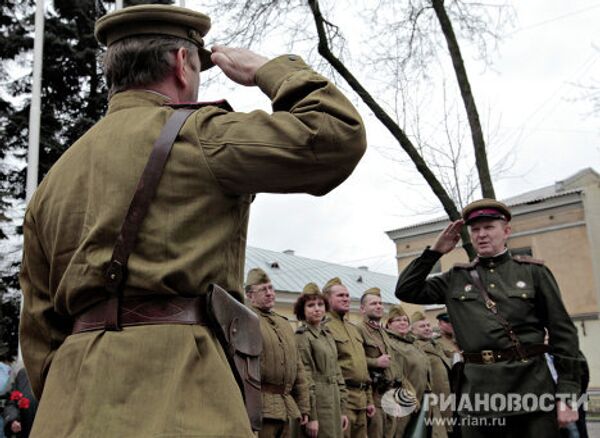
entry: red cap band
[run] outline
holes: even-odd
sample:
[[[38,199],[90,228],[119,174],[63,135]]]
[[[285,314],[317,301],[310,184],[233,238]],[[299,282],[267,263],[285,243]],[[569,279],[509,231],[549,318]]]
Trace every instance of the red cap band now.
[[[469,214],[467,220],[470,220],[479,217],[483,216],[484,217],[494,217],[501,218],[505,220],[506,220],[506,218],[504,214],[500,211],[496,209],[488,208],[484,209],[480,209],[476,210]]]

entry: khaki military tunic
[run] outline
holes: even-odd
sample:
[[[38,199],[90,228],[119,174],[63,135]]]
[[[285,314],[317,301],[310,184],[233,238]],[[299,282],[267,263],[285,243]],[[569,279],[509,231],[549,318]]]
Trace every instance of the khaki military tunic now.
[[[402,358],[404,365],[404,374],[414,390],[416,397],[422,407],[423,397],[426,390],[430,392],[431,388],[430,378],[431,374],[431,370],[428,355],[415,345],[415,340],[410,336],[402,336],[392,331],[388,330],[389,339],[391,348]],[[411,416],[419,415],[417,410],[410,416],[397,419],[398,425],[395,437],[402,438]]]
[[[455,357],[455,353],[459,353],[459,349],[453,336],[449,336],[442,333],[440,337],[436,338],[436,342],[438,342],[442,347],[446,356],[452,361]]]
[[[491,297],[496,301],[499,313],[509,321],[522,345],[543,344],[545,327],[549,333],[549,343],[553,349],[559,381],[554,384],[543,355],[531,358],[524,363],[518,359],[487,364],[466,363],[462,388],[463,395],[505,393],[542,395],[559,393],[576,394],[580,391],[578,372],[579,368],[577,332],[562,302],[557,284],[550,270],[540,262],[527,258],[514,258],[507,251],[495,257],[478,259],[474,264]],[[483,350],[498,350],[510,348],[512,344],[504,328],[486,307],[478,291],[473,285],[469,272],[471,266],[459,265],[439,276],[426,277],[442,254],[426,249],[423,254],[415,260],[401,273],[395,294],[403,301],[421,304],[446,304],[452,321],[457,342],[466,353],[479,353]],[[514,415],[522,412],[517,409],[513,412],[464,412],[474,415]]]
[[[28,206],[24,224],[24,249],[21,278],[24,301],[20,332],[23,357],[34,392],[41,399],[32,436],[80,436],[91,437],[124,436],[164,437],[173,435],[234,437],[251,435],[240,395],[220,347],[205,326],[160,325],[125,328],[122,332],[90,332],[69,336],[75,315],[106,298],[103,276],[122,222],[153,144],[172,111],[165,97],[152,91],[130,90],[112,96],[106,116],[68,149],[45,177]],[[365,150],[365,130],[356,110],[333,84],[309,68],[299,57],[283,56],[266,63],[256,74],[257,85],[272,101],[274,114],[258,111],[238,114],[211,105],[196,111],[184,125],[170,155],[155,196],[139,232],[137,244],[129,260],[125,295],[173,295],[192,296],[203,294],[212,281],[231,291],[241,291],[249,207],[253,193],[264,192],[325,194],[348,177]]]
[[[327,328],[322,326],[316,327],[306,324],[296,330],[296,338],[299,351],[304,366],[305,372],[310,388],[310,420],[318,420],[318,438],[341,438],[343,434],[341,424],[341,417],[346,408],[347,391],[337,359],[338,354],[335,341]]]
[[[396,417],[389,414],[382,409],[382,396],[384,392],[394,387],[399,387],[403,379],[403,369],[404,363],[403,359],[392,350],[387,332],[376,323],[368,321],[363,321],[358,327],[362,337],[368,366],[373,384],[373,395],[374,403],[377,409],[375,416],[369,421],[369,437],[394,437],[398,426]],[[383,353],[391,356],[391,365],[387,368],[378,368],[376,361]],[[377,376],[382,383],[377,382]]]
[[[444,397],[447,401],[450,394],[450,389],[449,374],[451,367],[451,361],[447,356],[441,344],[434,340],[421,340],[417,339],[414,344],[428,355],[431,373],[431,392],[439,397]],[[431,418],[445,419],[449,421],[453,415],[449,405],[446,409],[441,410],[439,405],[434,405],[430,411]],[[452,430],[450,423],[442,424],[439,421],[433,424],[433,438],[442,438],[447,436],[447,432]]]
[[[303,365],[295,339],[294,333],[288,319],[272,311],[263,311],[253,306],[260,320],[260,329],[263,342],[263,350],[261,354],[261,381],[264,385],[262,392],[262,409],[263,419],[281,420],[285,422],[300,419],[301,415],[308,415],[310,411],[309,392],[309,385],[306,379]],[[264,389],[268,385],[284,388],[284,394],[277,394]]]
[[[345,413],[351,422],[345,433],[346,437],[358,438],[367,436],[367,427],[366,406],[374,404],[370,387],[370,380],[362,337],[356,327],[342,316],[335,312],[330,312],[326,321],[326,325],[335,340],[338,353],[338,362],[347,387],[348,396]],[[356,387],[361,385],[363,388]]]

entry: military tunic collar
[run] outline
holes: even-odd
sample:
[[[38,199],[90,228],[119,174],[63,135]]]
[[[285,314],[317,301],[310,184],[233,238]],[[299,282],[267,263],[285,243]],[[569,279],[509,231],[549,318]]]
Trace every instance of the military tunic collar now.
[[[145,106],[161,106],[171,102],[168,97],[156,92],[149,90],[144,90],[137,89],[133,90],[128,90],[117,93],[113,95],[109,102],[107,115],[122,110],[134,107]]]
[[[495,256],[489,257],[478,257],[478,264],[484,267],[488,268],[492,268],[500,265],[506,262],[512,258],[508,250],[505,251]]]
[[[343,315],[333,311],[332,311],[327,314],[331,317],[331,319],[342,321],[346,320],[345,319],[345,314]]]

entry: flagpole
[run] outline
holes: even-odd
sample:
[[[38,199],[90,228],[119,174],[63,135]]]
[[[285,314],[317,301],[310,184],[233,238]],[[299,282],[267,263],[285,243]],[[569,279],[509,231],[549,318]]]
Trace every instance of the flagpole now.
[[[36,5],[34,43],[33,74],[32,92],[29,119],[29,137],[27,167],[26,192],[26,202],[28,203],[36,189],[38,182],[39,150],[40,134],[41,94],[43,51],[44,23],[44,0],[37,0]]]

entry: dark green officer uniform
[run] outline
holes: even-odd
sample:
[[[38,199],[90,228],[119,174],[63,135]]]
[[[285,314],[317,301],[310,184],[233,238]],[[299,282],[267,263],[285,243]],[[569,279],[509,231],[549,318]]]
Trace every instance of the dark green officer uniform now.
[[[479,394],[509,393],[541,395],[547,393],[579,393],[577,332],[561,300],[558,286],[550,270],[540,262],[529,258],[512,257],[508,251],[494,257],[477,259],[472,265],[457,265],[443,274],[426,278],[442,254],[426,249],[423,254],[411,263],[402,273],[397,283],[396,294],[400,300],[420,304],[446,304],[451,317],[457,342],[465,353],[476,353],[488,350],[504,350],[512,347],[511,341],[504,328],[485,306],[482,298],[472,282],[469,271],[476,266],[483,282],[497,305],[500,314],[510,322],[523,346],[544,343],[544,326],[548,331],[558,373],[558,381],[555,387],[543,355],[532,357],[525,361],[517,359],[486,364],[466,363],[461,393],[470,395]],[[502,413],[465,411],[462,415],[474,415],[497,416],[523,414],[523,410]]]

